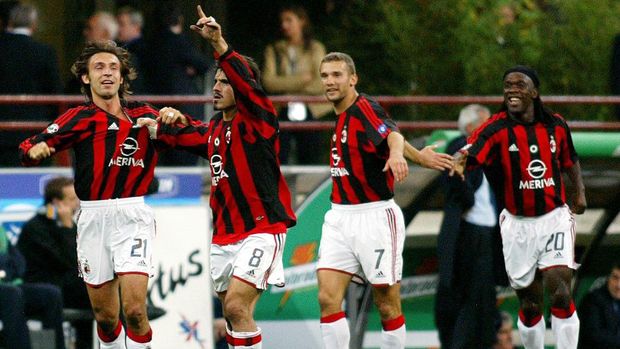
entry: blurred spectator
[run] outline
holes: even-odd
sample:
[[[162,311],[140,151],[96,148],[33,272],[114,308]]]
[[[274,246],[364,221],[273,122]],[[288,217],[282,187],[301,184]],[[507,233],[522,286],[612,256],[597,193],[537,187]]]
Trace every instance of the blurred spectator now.
[[[495,341],[495,319],[497,318],[493,251],[493,236],[496,232],[498,215],[492,190],[481,168],[479,168],[465,173],[465,182],[458,177],[445,177],[447,188],[444,220],[438,237],[439,281],[435,307],[435,316],[442,348],[467,348],[486,349],[491,347]],[[484,106],[473,104],[465,107],[461,110],[458,121],[461,136],[450,142],[446,150],[447,154],[453,154],[466,144],[466,138],[490,117],[490,111]]]
[[[55,334],[55,349],[65,349],[62,324],[62,301],[60,289],[55,285],[43,283],[24,283],[22,279],[26,266],[24,258],[16,247],[12,245],[8,239],[5,230],[0,225],[0,319],[3,325],[3,332],[6,348],[30,349],[31,347],[27,318],[35,316],[41,319],[43,328],[52,329]]]
[[[82,33],[84,38],[85,42],[116,40],[119,30],[119,26],[115,18],[111,13],[104,11],[99,11],[89,17],[86,22]],[[65,93],[70,94],[81,94],[81,85],[79,79],[72,76],[66,83]],[[133,88],[133,80],[131,85]]]
[[[118,34],[119,26],[114,16],[108,12],[100,11],[89,17],[84,27],[83,34],[86,42],[97,41],[115,40]]]
[[[8,25],[9,16],[11,9],[18,5],[20,1],[10,0],[8,1],[0,1],[0,32],[4,32],[6,29]]]
[[[512,316],[508,313],[503,310],[500,314],[500,319],[499,326],[497,330],[496,338],[496,342],[493,347],[493,349],[514,349],[513,338],[513,321]]]
[[[620,34],[618,34],[614,40],[612,51],[611,72],[610,71],[611,85],[611,91],[613,95],[620,95]],[[620,120],[620,103],[615,105],[616,119]]]
[[[34,40],[31,35],[37,30],[38,10],[33,5],[16,5],[10,12],[8,22],[7,31],[0,35],[0,90],[0,94],[14,95],[21,94],[62,94],[62,85],[58,68],[57,57],[52,47]],[[57,112],[54,106],[16,105],[0,105],[0,121],[50,121]],[[19,166],[17,148],[21,140],[32,135],[35,131],[3,131],[0,140],[0,166]]]
[[[581,324],[579,343],[579,349],[601,348],[610,349],[620,349],[620,262],[613,263],[613,265],[607,280],[606,284],[592,291],[585,296],[582,301],[578,311],[580,316]]]
[[[68,308],[84,309],[90,311],[90,304],[84,282],[78,277],[76,243],[77,228],[73,218],[79,206],[79,201],[75,192],[73,179],[65,177],[58,177],[47,182],[44,195],[44,205],[39,209],[38,213],[23,226],[17,246],[26,259],[26,271],[23,278],[27,282],[40,282],[53,284],[61,288],[64,306]],[[73,324],[77,331],[77,348],[88,348],[92,343],[92,321],[86,321]]]
[[[205,74],[209,66],[206,55],[200,52],[183,32],[184,24],[184,19],[178,7],[171,2],[158,7],[158,14],[154,17],[161,20],[155,36],[149,42],[150,59],[148,63],[148,69],[149,91],[155,94],[166,95],[196,95],[202,93],[199,87],[199,77]],[[158,165],[167,166],[190,166],[197,164],[197,156],[186,152],[170,151],[165,151],[160,153]],[[170,106],[198,120],[204,120],[204,104],[187,104],[186,105]]]
[[[136,79],[131,82],[131,89],[134,94],[143,94],[148,93],[144,77],[146,70],[142,63],[146,61],[147,50],[146,43],[142,35],[143,21],[143,16],[141,12],[129,6],[126,6],[119,9],[117,13],[117,18],[119,30],[117,39],[119,43],[131,53],[131,61],[138,74]]]
[[[263,69],[263,83],[266,91],[273,94],[312,95],[320,96],[324,93],[319,71],[319,67],[321,60],[326,54],[324,45],[312,37],[311,23],[306,11],[303,7],[293,5],[280,9],[280,21],[283,38],[267,46],[265,50],[265,61]],[[311,164],[321,162],[321,153],[316,150],[321,148],[321,132],[290,132],[286,131],[280,133],[280,159],[282,163],[288,163],[293,139],[295,144],[297,164]],[[279,120],[300,122],[313,120],[323,116],[332,110],[330,104],[306,104],[298,102],[291,102],[279,108]]]

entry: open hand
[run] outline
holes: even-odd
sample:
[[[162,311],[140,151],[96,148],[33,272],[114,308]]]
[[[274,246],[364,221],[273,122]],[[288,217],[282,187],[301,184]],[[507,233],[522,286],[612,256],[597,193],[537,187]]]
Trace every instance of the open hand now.
[[[424,147],[420,152],[420,165],[427,168],[441,171],[446,170],[452,170],[452,165],[453,157],[448,154],[435,152],[435,149],[439,146],[435,144]]]

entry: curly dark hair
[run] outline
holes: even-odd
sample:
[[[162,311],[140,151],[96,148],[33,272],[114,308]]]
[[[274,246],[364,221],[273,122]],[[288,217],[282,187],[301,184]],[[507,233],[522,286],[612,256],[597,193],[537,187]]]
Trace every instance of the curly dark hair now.
[[[90,100],[92,100],[92,93],[89,84],[85,84],[80,77],[88,74],[88,64],[91,57],[96,54],[104,52],[113,54],[119,59],[121,66],[121,74],[123,81],[118,92],[121,99],[126,95],[132,94],[130,87],[130,80],[134,80],[137,76],[137,72],[131,63],[129,51],[119,46],[113,41],[105,41],[88,42],[85,47],[71,68],[71,71],[81,83],[81,92]]]

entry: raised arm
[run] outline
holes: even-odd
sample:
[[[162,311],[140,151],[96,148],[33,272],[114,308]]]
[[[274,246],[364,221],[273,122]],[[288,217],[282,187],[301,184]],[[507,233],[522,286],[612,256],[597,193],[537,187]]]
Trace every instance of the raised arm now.
[[[221,32],[221,26],[216,22],[214,18],[210,16],[208,18],[205,14],[200,5],[197,6],[198,17],[199,17],[195,25],[191,25],[190,28],[194,31],[198,33],[210,43],[214,49],[220,56],[224,54],[228,49],[228,45],[224,39]]]
[[[264,137],[270,138],[278,129],[276,112],[271,101],[267,96],[260,84],[259,78],[250,66],[251,62],[229,47],[222,35],[220,25],[211,17],[207,17],[202,10],[200,6],[197,7],[199,19],[196,24],[190,27],[198,33],[210,43],[216,52],[216,57],[219,62],[219,67],[222,69],[234,91],[235,95],[236,107],[242,117],[251,117],[260,122],[264,122],[262,129],[264,130]]]

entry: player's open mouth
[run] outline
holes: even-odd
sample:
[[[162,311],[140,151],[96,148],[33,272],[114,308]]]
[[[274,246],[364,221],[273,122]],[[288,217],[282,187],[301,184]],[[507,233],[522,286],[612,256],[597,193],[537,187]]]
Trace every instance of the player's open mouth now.
[[[519,104],[520,102],[521,104],[521,98],[515,97],[509,97],[508,99],[507,97],[508,104],[514,106]]]

